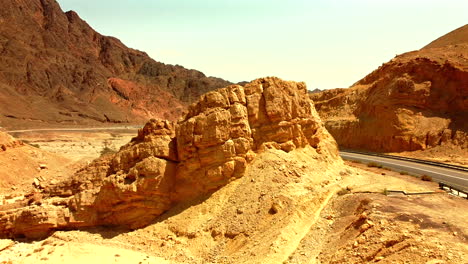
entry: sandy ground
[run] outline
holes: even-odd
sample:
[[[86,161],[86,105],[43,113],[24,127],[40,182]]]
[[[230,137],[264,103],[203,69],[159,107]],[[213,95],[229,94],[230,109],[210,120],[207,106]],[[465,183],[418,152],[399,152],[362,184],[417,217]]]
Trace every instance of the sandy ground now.
[[[4,194],[15,195],[15,193],[22,193],[29,192],[34,189],[34,181],[38,184],[42,181],[56,181],[68,177],[76,168],[76,162],[62,156],[27,145],[15,147],[0,153],[0,194]]]
[[[12,253],[16,255],[15,260],[2,260],[0,256],[0,263],[49,263],[109,263],[139,263],[143,264],[156,263],[167,264],[172,263],[161,258],[154,257],[140,252],[119,248],[118,249],[114,246],[106,246],[94,244],[62,241],[58,239],[51,242],[50,240],[42,242],[34,242],[28,245],[22,244],[12,244],[5,240],[4,243],[13,249]]]
[[[11,133],[14,137],[48,152],[55,153],[68,159],[75,161],[90,161],[97,158],[106,152],[116,152],[124,145],[130,141],[137,133],[137,129],[131,129],[101,130],[97,129],[95,130],[46,131],[21,132]]]
[[[26,193],[31,193],[37,191],[37,187],[43,182],[48,182],[53,181],[58,182],[66,178],[90,161],[95,159],[105,153],[118,151],[119,148],[130,141],[136,134],[137,129],[128,129],[108,130],[102,129],[80,131],[76,130],[64,131],[46,131],[24,132],[11,133],[16,138],[26,143],[26,144],[0,152],[0,206],[2,203],[2,199],[10,196],[14,197]]]
[[[273,151],[262,154],[251,165],[243,178],[234,181],[213,194],[190,203],[180,204],[155,220],[154,224],[138,230],[118,230],[110,228],[97,228],[86,230],[58,231],[43,241],[0,240],[0,263],[99,263],[211,263],[430,263],[468,263],[468,227],[466,223],[468,204],[465,199],[452,196],[438,190],[435,183],[422,181],[414,177],[357,164],[341,165],[320,160],[319,156],[312,155],[307,151],[297,150],[287,154],[281,151]],[[385,191],[390,189],[411,192],[429,192],[423,195],[384,195]]]

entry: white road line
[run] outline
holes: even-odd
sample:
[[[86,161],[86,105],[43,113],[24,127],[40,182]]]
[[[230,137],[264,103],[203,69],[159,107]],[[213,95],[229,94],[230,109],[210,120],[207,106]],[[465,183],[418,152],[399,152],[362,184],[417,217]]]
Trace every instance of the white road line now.
[[[370,155],[361,154],[357,153],[344,152],[340,152],[344,154],[358,155],[357,157],[361,156],[364,157],[368,158],[369,157],[373,157],[383,159],[392,159],[390,158],[382,157]],[[421,165],[428,166],[433,166],[431,165],[430,165],[422,163],[414,162],[407,160],[401,160],[397,159],[402,162],[413,163],[417,163]],[[437,167],[437,169],[444,170],[452,172],[456,169],[445,168],[443,167]]]
[[[464,181],[468,181],[468,179],[467,178],[463,178],[455,176],[449,175],[442,173],[434,171],[427,170],[419,168],[411,167],[407,165],[403,164],[394,163],[382,160],[380,161],[390,164],[401,166],[414,169],[423,171],[437,174],[446,176],[447,177],[459,179]],[[352,158],[352,156],[347,156],[350,157]],[[344,156],[346,156],[345,154]]]

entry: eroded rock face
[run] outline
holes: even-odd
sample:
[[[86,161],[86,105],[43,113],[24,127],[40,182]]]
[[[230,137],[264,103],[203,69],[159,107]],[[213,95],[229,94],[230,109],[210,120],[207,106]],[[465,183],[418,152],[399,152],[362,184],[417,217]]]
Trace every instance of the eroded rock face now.
[[[422,150],[437,146],[450,144],[468,149],[468,79],[468,35],[457,34],[456,44],[445,46],[428,47],[421,50],[400,55],[367,76],[349,89],[336,89],[310,95],[326,127],[342,147],[375,151],[394,152]],[[437,43],[453,43],[450,33],[446,38],[440,38]],[[456,31],[468,32],[468,25]]]
[[[191,106],[186,117],[178,123],[162,120],[150,120],[134,139],[117,153],[111,156],[104,157],[80,171],[70,180],[54,186],[46,186],[43,191],[42,207],[33,206],[8,210],[0,212],[0,233],[4,236],[26,235],[32,237],[42,236],[50,230],[61,228],[70,228],[103,225],[122,226],[132,228],[137,228],[148,224],[175,204],[209,194],[237,178],[242,177],[248,165],[260,151],[270,148],[280,149],[287,152],[310,145],[324,155],[338,158],[336,144],[323,127],[307,94],[306,86],[302,83],[288,82],[275,78],[262,78],[254,81],[244,86],[234,85],[208,93],[200,97],[199,101]],[[28,223],[19,227],[16,223]]]
[[[199,102],[191,106],[185,121],[178,126],[177,133],[177,141],[180,163],[178,167],[177,180],[185,184],[177,184],[175,194],[176,200],[214,189],[226,184],[230,179],[240,177],[246,168],[247,163],[253,159],[256,152],[265,148],[274,148],[290,151],[298,147],[309,145],[317,147],[320,135],[317,131],[320,125],[313,115],[313,106],[306,96],[306,86],[302,83],[286,82],[276,78],[269,78],[256,80],[244,86],[235,85],[205,94],[201,97]]]

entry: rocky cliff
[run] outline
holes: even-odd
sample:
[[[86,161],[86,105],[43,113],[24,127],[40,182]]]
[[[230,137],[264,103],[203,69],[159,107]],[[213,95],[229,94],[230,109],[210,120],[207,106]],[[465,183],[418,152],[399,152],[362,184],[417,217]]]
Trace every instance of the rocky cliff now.
[[[138,228],[146,225],[176,204],[192,201],[211,194],[223,186],[243,176],[251,163],[264,153],[273,150],[287,153],[306,148],[316,160],[324,164],[340,162],[335,142],[322,125],[312,103],[307,96],[307,91],[304,83],[286,82],[276,78],[262,78],[242,86],[234,85],[204,94],[197,103],[190,106],[188,114],[178,124],[164,120],[150,120],[136,137],[116,154],[99,159],[77,173],[69,180],[56,184],[44,184],[41,188],[43,200],[33,202],[27,207],[18,207],[0,212],[0,235],[5,236],[17,236],[40,237],[55,229],[87,227],[100,225]],[[314,177],[326,179],[324,166]],[[279,183],[284,181],[278,178]]]
[[[399,55],[347,89],[336,89],[310,95],[327,128],[341,147],[376,151],[395,152],[420,150],[443,145],[455,145],[464,149],[468,148],[468,72],[468,24],[461,28],[440,38],[424,48],[420,50]]]
[[[116,38],[104,36],[95,31],[73,11],[64,13],[55,0],[4,0],[0,12],[0,121],[2,127],[41,126],[49,124],[72,124],[142,122],[152,117],[175,119],[180,117],[186,106],[205,92],[228,85],[226,81],[217,78],[207,77],[199,71],[186,69],[180,66],[166,65],[152,59],[145,53],[127,47]]]

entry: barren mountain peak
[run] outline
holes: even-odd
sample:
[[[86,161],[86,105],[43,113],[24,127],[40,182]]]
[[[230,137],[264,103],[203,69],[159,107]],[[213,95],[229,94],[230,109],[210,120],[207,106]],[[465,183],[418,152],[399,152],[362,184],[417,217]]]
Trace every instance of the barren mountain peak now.
[[[180,66],[167,65],[152,59],[145,53],[127,47],[116,38],[103,36],[95,31],[73,11],[64,13],[57,2],[53,0],[35,0],[31,1],[7,0],[2,2],[0,30],[0,49],[2,53],[0,60],[0,121],[2,126],[9,128],[15,127],[52,125],[57,126],[115,123],[142,123],[149,118],[155,117],[176,120],[191,102],[205,92],[228,85],[229,82],[217,78],[207,77],[199,71],[186,69]]]

